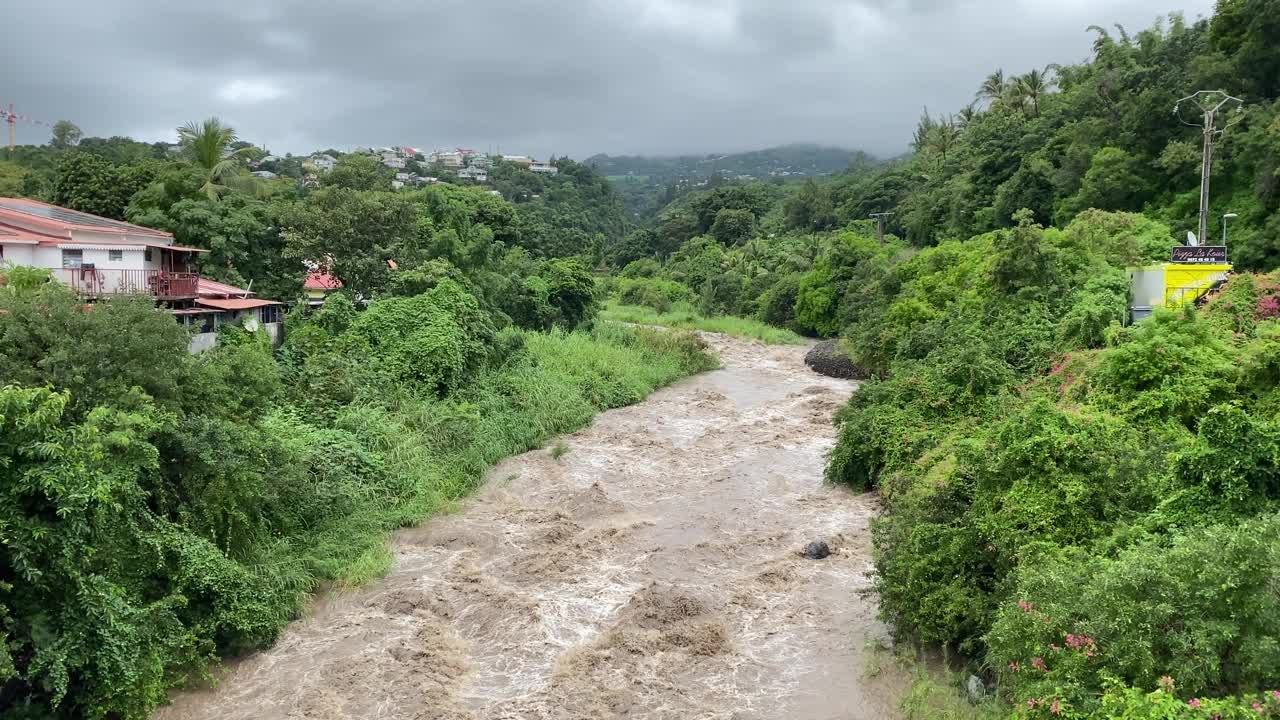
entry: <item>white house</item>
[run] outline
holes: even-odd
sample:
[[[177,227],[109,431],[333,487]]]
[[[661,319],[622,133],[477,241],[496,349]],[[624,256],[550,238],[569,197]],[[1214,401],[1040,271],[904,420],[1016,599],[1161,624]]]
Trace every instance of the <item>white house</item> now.
[[[527,167],[531,166],[535,162],[534,159],[528,156],[518,155],[502,155],[503,160],[510,163]]]
[[[327,154],[320,154],[322,155],[312,156],[309,160],[310,164],[318,170],[325,172],[331,171],[337,163],[337,159]]]
[[[448,168],[460,168],[464,166],[464,156],[461,152],[457,151],[448,152],[444,151],[434,151],[431,156],[431,161],[438,163]]]
[[[538,173],[553,174],[558,173],[558,168],[546,162],[532,162],[527,168],[532,172]]]
[[[389,168],[398,169],[404,169],[406,166],[406,159],[395,152],[387,152],[382,155],[382,163]]]
[[[166,302],[196,299],[199,276],[194,260],[203,249],[175,246],[172,234],[23,198],[0,198],[0,262],[49,269],[53,277],[89,300],[116,295],[147,295]]]
[[[282,303],[256,298],[254,292],[201,278],[195,267],[195,258],[205,250],[174,245],[172,234],[28,199],[0,197],[0,263],[48,269],[54,279],[74,289],[86,302],[124,295],[149,296],[173,313],[181,323],[198,328],[189,347],[193,353],[215,345],[218,326],[234,322],[252,331],[262,327],[277,345],[281,339]]]
[[[488,177],[486,169],[476,166],[470,166],[457,171],[457,177],[464,179],[470,179],[480,183],[487,182]]]

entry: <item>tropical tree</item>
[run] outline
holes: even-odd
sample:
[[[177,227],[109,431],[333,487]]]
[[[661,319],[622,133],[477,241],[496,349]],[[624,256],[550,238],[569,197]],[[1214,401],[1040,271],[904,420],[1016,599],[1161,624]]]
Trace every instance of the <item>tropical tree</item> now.
[[[987,77],[983,82],[975,96],[976,100],[985,100],[992,104],[996,103],[1004,98],[1008,89],[1008,84],[1002,69],[998,69]]]
[[[913,134],[913,138],[912,145],[916,151],[921,151],[927,149],[932,135],[937,126],[937,122],[930,113],[927,107],[924,107],[916,129]]]
[[[1033,117],[1040,115],[1040,102],[1044,95],[1048,94],[1054,83],[1051,73],[1055,66],[1050,65],[1043,70],[1033,69],[1013,81],[1010,92],[1020,100],[1018,104]]]
[[[926,141],[926,145],[929,150],[938,154],[943,162],[946,162],[947,153],[953,148],[959,140],[961,135],[961,128],[953,117],[949,116],[936,123]]]
[[[180,144],[189,161],[207,173],[206,181],[200,190],[211,199],[216,199],[228,190],[228,181],[237,176],[246,148],[232,149],[233,144],[238,140],[233,128],[224,124],[216,117],[211,117],[200,123],[190,122],[177,129]]]
[[[60,120],[53,125],[52,132],[52,136],[50,145],[56,148],[63,149],[78,145],[83,135],[82,131],[78,126],[71,122],[66,120]]]

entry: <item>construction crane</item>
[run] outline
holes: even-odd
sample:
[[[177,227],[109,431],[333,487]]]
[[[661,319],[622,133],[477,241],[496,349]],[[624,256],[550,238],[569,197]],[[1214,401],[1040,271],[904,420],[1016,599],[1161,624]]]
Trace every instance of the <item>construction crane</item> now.
[[[29,116],[18,114],[13,103],[9,103],[7,109],[0,103],[0,117],[3,117],[8,127],[8,148],[11,153],[16,147],[16,123],[20,121],[52,128],[54,124],[45,121],[33,118]]]

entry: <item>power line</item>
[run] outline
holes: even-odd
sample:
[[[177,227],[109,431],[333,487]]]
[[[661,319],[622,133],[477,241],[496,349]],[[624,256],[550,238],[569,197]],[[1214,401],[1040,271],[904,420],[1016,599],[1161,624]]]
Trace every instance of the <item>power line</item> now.
[[[1199,215],[1199,231],[1196,241],[1203,246],[1207,242],[1208,222],[1209,192],[1213,147],[1216,136],[1220,135],[1229,127],[1239,122],[1242,118],[1243,100],[1230,95],[1221,90],[1202,90],[1180,100],[1175,104],[1173,112],[1183,124],[1203,129],[1203,141],[1201,188]],[[1184,104],[1194,105],[1201,112],[1202,118],[1199,122],[1191,122],[1184,118],[1180,111]],[[1222,128],[1215,127],[1219,113],[1234,102],[1236,118],[1230,118]]]

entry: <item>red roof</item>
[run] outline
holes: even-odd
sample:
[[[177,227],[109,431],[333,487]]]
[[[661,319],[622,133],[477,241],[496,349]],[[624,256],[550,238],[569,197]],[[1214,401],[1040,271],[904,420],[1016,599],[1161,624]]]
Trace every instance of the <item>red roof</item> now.
[[[240,298],[253,296],[255,293],[249,290],[214,281],[201,277],[198,282],[197,292],[200,297],[221,297],[228,298],[233,297]]]
[[[210,307],[222,310],[242,310],[282,304],[276,301],[263,300],[254,298],[237,298],[227,299],[199,298],[194,302],[198,305]]]
[[[56,232],[68,232],[72,230],[81,230],[115,234],[131,234],[167,238],[172,238],[172,234],[149,228],[61,207],[25,198],[8,198],[0,197],[0,219],[34,225]]]
[[[341,281],[329,274],[324,272],[315,271],[308,273],[304,285],[304,289],[315,290],[328,290],[339,289],[343,287]]]

